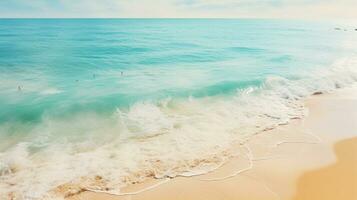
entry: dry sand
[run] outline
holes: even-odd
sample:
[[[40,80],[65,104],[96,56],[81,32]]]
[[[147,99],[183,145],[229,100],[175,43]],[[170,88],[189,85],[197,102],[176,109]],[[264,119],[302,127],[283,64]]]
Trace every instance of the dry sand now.
[[[297,195],[292,199],[297,200],[310,200],[314,199],[329,200],[356,200],[357,198],[357,138],[352,138],[354,139],[349,139],[338,142],[335,146],[335,150],[337,157],[337,162],[328,166],[315,170],[310,171],[305,173],[298,179],[297,184]]]
[[[303,120],[295,120],[289,124],[256,136],[247,144],[253,150],[253,154],[256,159],[253,163],[253,168],[230,178],[218,181],[202,181],[202,179],[225,177],[249,166],[249,161],[243,157],[234,158],[221,168],[212,173],[200,177],[182,178],[176,178],[151,190],[146,191],[136,195],[118,196],[83,191],[66,199],[73,199],[93,200],[120,200],[124,199],[143,200],[219,200],[274,200],[278,199],[309,200],[357,200],[357,88],[339,90],[333,94],[316,95],[307,100],[306,104],[310,112],[309,116]],[[145,183],[126,188],[124,192],[136,191],[156,183],[161,180],[152,180]]]

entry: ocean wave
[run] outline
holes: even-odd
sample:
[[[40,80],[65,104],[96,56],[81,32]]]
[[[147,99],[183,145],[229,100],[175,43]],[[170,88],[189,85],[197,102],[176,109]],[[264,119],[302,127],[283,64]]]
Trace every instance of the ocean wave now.
[[[211,170],[221,164],[235,153],[231,145],[237,142],[244,142],[254,134],[287,123],[292,119],[304,117],[307,113],[301,100],[313,94],[328,92],[351,85],[357,81],[357,59],[349,57],[339,60],[332,67],[309,72],[293,80],[277,76],[269,76],[261,86],[239,89],[234,96],[221,96],[181,99],[174,99],[168,98],[155,103],[151,102],[139,102],[127,109],[118,109],[112,116],[106,117],[93,113],[81,113],[68,119],[57,119],[47,115],[41,123],[28,130],[31,137],[0,153],[0,199],[6,199],[11,195],[26,199],[35,199],[43,197],[47,192],[61,185],[68,183],[93,187],[100,190],[117,191],[128,185],[142,181],[150,177],[161,178],[192,174],[200,174]],[[0,130],[6,133],[6,128]]]

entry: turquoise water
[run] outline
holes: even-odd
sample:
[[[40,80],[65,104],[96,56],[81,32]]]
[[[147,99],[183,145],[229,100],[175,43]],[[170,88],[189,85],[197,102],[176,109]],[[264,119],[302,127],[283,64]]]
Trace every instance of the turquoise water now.
[[[347,50],[339,45],[344,35],[332,30],[333,26],[301,22],[254,20],[126,20],[0,20],[0,66],[2,83],[0,92],[1,122],[12,121],[39,121],[45,112],[51,115],[66,115],[87,111],[110,113],[117,107],[126,107],[143,100],[156,100],[168,97],[199,97],[230,94],[239,88],[261,85],[268,75],[276,75],[292,78],[304,69],[328,65]],[[18,86],[23,87],[22,92],[18,92]]]
[[[12,191],[28,194],[27,186],[32,185],[39,194],[60,183],[97,173],[106,178],[113,189],[125,185],[121,180],[142,168],[150,169],[152,160],[163,160],[163,164],[156,176],[176,175],[194,168],[177,167],[182,161],[189,163],[209,151],[221,151],[232,142],[255,133],[258,129],[276,125],[296,116],[305,115],[302,106],[296,101],[317,91],[328,91],[351,84],[356,80],[354,56],[356,52],[356,32],[334,30],[335,24],[298,21],[271,20],[155,19],[60,19],[22,19],[10,20],[0,19],[0,171],[8,182],[17,181],[24,184],[12,186],[6,185],[3,194]],[[42,178],[46,186],[38,185],[30,180]]]

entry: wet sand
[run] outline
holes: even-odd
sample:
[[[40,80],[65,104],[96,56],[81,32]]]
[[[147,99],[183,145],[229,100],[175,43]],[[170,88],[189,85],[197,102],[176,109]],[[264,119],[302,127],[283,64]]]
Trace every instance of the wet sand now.
[[[191,200],[241,199],[248,200],[273,200],[277,199],[308,200],[324,200],[337,199],[352,200],[357,199],[356,193],[357,187],[357,88],[343,89],[331,94],[314,95],[306,101],[306,105],[309,109],[309,116],[302,120],[295,120],[288,124],[255,136],[246,144],[251,148],[254,159],[252,168],[234,176],[232,175],[244,169],[248,169],[251,163],[243,156],[235,157],[222,167],[212,173],[201,176],[187,178],[183,177],[175,178],[155,188],[134,195],[118,196],[91,192],[83,190],[74,195],[70,195],[65,199],[106,200],[119,200],[123,199],[144,200],[168,200]],[[123,192],[134,192],[149,187],[163,180],[151,180],[145,183],[132,186],[123,190]],[[227,177],[221,180],[209,181],[202,179],[213,179]],[[68,192],[66,188],[60,191],[62,194]]]

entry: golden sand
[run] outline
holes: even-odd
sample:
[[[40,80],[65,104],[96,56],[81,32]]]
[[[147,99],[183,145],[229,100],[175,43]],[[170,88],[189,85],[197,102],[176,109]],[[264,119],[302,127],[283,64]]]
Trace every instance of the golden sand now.
[[[292,199],[297,200],[341,200],[357,200],[357,138],[352,138],[354,139],[349,139],[338,142],[335,146],[335,150],[337,157],[337,162],[331,165],[324,167],[320,169],[309,171],[305,173],[298,179],[297,186],[297,195]]]

